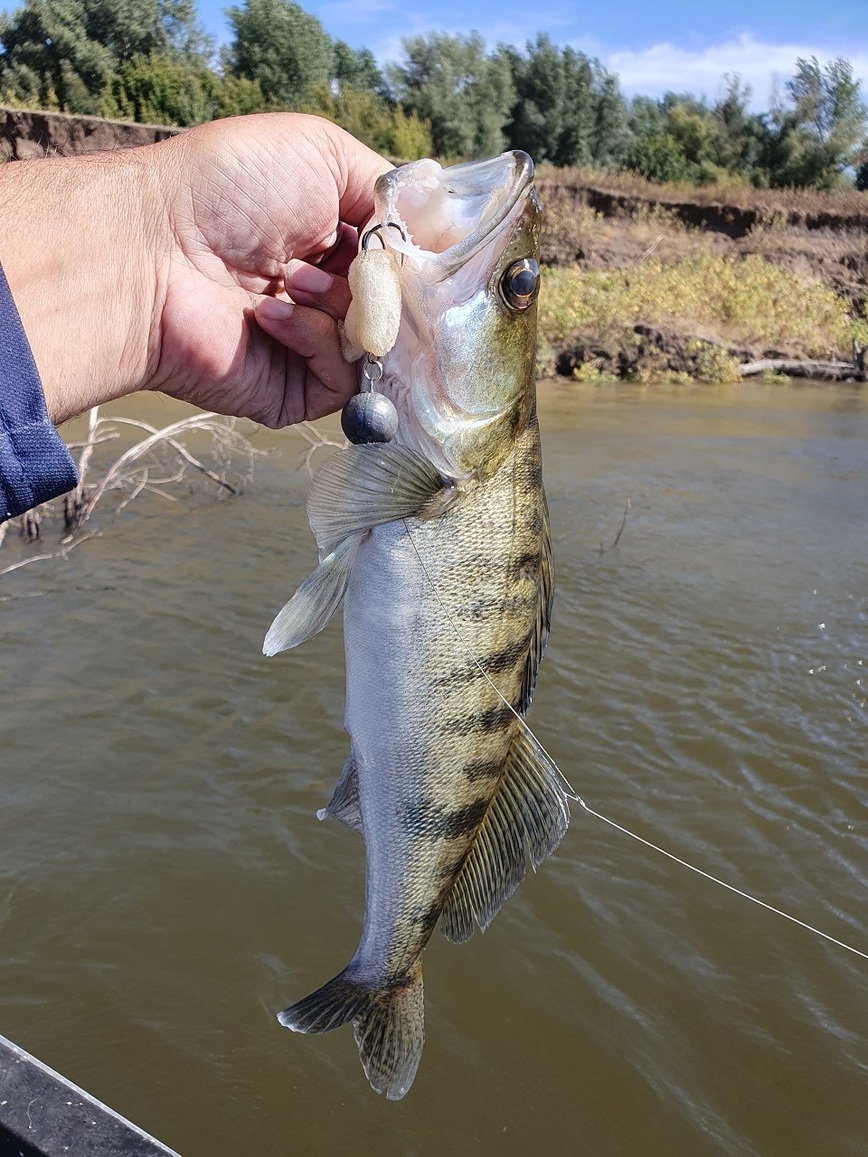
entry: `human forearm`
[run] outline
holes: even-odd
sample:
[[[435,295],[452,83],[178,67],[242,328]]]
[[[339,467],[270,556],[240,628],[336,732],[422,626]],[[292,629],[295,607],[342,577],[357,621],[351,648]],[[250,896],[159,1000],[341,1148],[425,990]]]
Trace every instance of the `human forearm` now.
[[[276,427],[338,410],[357,388],[357,370],[342,359],[337,327],[350,301],[345,273],[357,246],[357,232],[372,212],[374,182],[390,164],[327,120],[298,114],[272,113],[224,120],[199,126],[153,146],[88,157],[17,162],[0,166],[0,256],[39,370],[50,418],[56,423],[95,404],[141,389],[157,389],[210,410],[249,418]],[[318,288],[298,275],[303,266],[316,265],[327,275]]]
[[[158,335],[158,275],[154,234],[158,226],[153,209],[153,165],[146,155],[152,150],[136,150],[127,153],[9,163],[0,167],[0,257],[42,380],[49,416],[56,423],[97,403],[134,391],[147,382],[155,356],[154,337]]]

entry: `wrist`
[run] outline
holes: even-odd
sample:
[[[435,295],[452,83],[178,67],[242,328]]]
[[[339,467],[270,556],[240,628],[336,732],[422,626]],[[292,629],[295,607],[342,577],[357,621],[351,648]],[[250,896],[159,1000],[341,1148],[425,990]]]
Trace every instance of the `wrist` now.
[[[159,204],[147,166],[131,151],[126,153],[8,163],[0,166],[0,258],[41,377],[49,415],[56,424],[92,406],[136,390],[146,383],[159,352],[152,347],[159,334],[158,316],[159,274],[156,261]]]

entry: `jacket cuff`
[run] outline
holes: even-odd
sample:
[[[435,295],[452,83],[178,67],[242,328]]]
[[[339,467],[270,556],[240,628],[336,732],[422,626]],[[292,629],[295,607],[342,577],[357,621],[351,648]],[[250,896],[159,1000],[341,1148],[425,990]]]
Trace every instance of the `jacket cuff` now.
[[[5,276],[0,265],[0,521],[18,515],[39,504],[73,489],[78,483],[77,471],[69,451],[48,417],[43,391],[37,368]]]

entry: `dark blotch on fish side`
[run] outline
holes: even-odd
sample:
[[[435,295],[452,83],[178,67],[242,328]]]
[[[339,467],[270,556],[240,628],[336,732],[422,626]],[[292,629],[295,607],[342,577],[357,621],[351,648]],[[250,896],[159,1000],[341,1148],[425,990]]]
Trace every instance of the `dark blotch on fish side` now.
[[[413,923],[425,932],[428,933],[432,932],[438,921],[442,910],[442,901],[438,898],[428,907],[420,910],[418,914],[413,918]]]
[[[514,719],[513,709],[506,703],[500,703],[483,711],[463,717],[448,719],[443,730],[459,736],[473,734],[477,732],[484,734],[493,734],[506,729]]]
[[[506,573],[507,580],[513,582],[537,577],[540,569],[542,558],[542,553],[540,549],[535,549],[510,560]]]
[[[476,782],[480,780],[490,780],[498,778],[503,768],[503,761],[499,759],[481,759],[467,764],[463,768],[466,779],[470,782]]]
[[[475,830],[485,815],[489,802],[488,798],[484,797],[451,811],[426,799],[415,801],[408,805],[406,811],[406,820],[410,831],[420,838],[433,840],[450,839],[465,835]]]
[[[500,673],[512,670],[519,659],[526,657],[529,649],[532,632],[528,632],[525,636],[506,646],[483,661],[483,665],[488,673]]]

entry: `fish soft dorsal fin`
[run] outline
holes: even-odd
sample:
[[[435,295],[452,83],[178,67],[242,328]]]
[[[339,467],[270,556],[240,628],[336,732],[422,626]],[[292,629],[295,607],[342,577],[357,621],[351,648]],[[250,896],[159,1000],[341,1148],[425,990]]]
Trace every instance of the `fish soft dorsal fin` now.
[[[346,762],[327,806],[317,811],[317,819],[335,818],[356,831],[363,832],[357,768],[352,754]]]
[[[320,550],[330,550],[347,536],[381,524],[416,515],[446,485],[436,469],[418,452],[396,443],[351,445],[336,452],[323,465],[314,477],[307,506],[309,520]]]
[[[530,705],[539,668],[549,636],[552,606],[554,598],[554,567],[550,533],[550,523],[547,505],[543,497],[543,512],[539,600],[537,608],[537,616],[530,642],[522,683],[520,697],[517,709],[522,716],[526,713]]]
[[[265,637],[263,652],[269,657],[300,644],[324,628],[340,607],[349,579],[352,567],[362,536],[357,534],[348,537],[323,558],[318,566],[301,585],[275,618]]]
[[[458,942],[469,940],[477,923],[483,932],[505,902],[525,877],[527,859],[536,868],[554,851],[566,831],[569,821],[568,797],[573,794],[560,771],[528,729],[522,726],[511,747],[498,786],[472,845],[458,873],[440,917],[440,928],[448,939]]]

